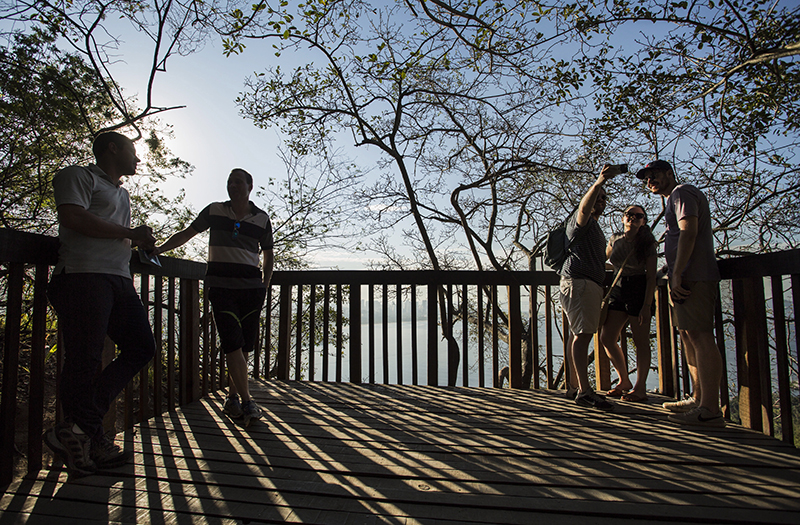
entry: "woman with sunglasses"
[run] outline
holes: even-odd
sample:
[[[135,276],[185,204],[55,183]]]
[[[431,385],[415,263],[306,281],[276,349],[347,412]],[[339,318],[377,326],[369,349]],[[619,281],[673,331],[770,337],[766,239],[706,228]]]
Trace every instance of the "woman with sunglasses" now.
[[[642,402],[647,400],[646,383],[651,361],[650,336],[651,317],[654,313],[653,299],[656,286],[656,274],[657,260],[656,241],[647,223],[646,211],[640,206],[631,204],[623,213],[623,231],[613,234],[606,249],[606,254],[615,271],[621,272],[621,276],[609,295],[608,314],[600,332],[600,341],[619,376],[619,382],[614,389],[607,392],[608,397],[619,397],[626,401]],[[637,356],[636,385],[630,381],[625,356],[618,342],[626,322],[629,322]]]

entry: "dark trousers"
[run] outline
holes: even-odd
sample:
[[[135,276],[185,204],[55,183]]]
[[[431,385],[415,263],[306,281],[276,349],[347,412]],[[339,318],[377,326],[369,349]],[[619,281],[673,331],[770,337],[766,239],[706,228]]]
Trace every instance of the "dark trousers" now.
[[[67,421],[77,424],[85,432],[94,437],[102,435],[102,421],[112,402],[132,378],[152,359],[155,352],[155,344],[147,313],[133,286],[131,279],[108,274],[62,274],[53,275],[46,294],[57,313],[63,338],[63,367],[58,395]],[[117,345],[118,353],[115,359],[98,374],[106,334]]]

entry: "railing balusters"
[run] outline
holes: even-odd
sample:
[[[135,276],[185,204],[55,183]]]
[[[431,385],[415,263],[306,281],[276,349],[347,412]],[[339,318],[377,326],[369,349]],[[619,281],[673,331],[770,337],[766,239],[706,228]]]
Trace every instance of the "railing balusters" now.
[[[296,328],[295,337],[295,380],[302,380],[302,347],[303,313],[302,309],[303,305],[303,285],[298,283],[297,288],[296,311],[296,318],[295,322]]]
[[[323,381],[327,382],[329,379],[329,359],[330,319],[330,284],[324,284],[323,309]]]
[[[784,301],[783,276],[772,276],[771,281],[772,298],[774,317],[774,325],[776,348],[776,367],[779,390],[779,403],[782,441],[793,443],[794,437],[791,404],[791,388],[789,370],[789,365]]]
[[[388,325],[388,286],[385,282],[382,287],[381,311],[382,349],[382,381],[385,385],[389,383],[389,348]]]
[[[28,397],[28,436],[41,436],[43,432],[44,404],[44,391],[42,387],[45,383],[46,330],[47,318],[47,304],[46,291],[49,275],[49,266],[45,264],[37,264],[35,270],[33,297],[33,320],[31,340],[30,375]],[[42,442],[38,439],[29,439],[27,448],[28,472],[39,471],[42,467]]]
[[[272,291],[272,285],[267,286],[267,291],[265,304],[266,308],[266,313],[264,321],[264,350],[264,369],[263,377],[267,379],[271,379],[271,360],[272,340],[271,335],[272,321],[272,300],[273,296]]]
[[[554,322],[551,303],[551,286],[544,286],[544,293],[545,319],[545,350],[548,362],[548,388],[558,388],[557,380],[553,375],[553,331],[552,327]],[[566,359],[564,362],[564,370],[566,370]]]
[[[149,387],[150,369],[152,366],[152,360],[139,371],[139,404],[137,418],[137,423],[153,417],[149,412],[149,404],[150,398]],[[140,274],[140,296],[146,312],[149,313],[150,297],[150,276],[147,274]]]
[[[520,287],[516,285],[507,286],[508,299],[509,365],[509,383],[511,388],[522,388],[522,320],[520,308]]]
[[[469,344],[468,336],[469,328],[469,324],[468,320],[469,316],[468,303],[468,286],[466,283],[461,286],[461,305],[462,327],[462,345],[461,349],[462,359],[462,386],[469,387],[469,356],[468,352]]]
[[[452,339],[453,331],[453,303],[452,299],[453,295],[453,287],[451,283],[448,283],[446,289],[446,309],[447,315],[446,324],[444,328],[444,332],[447,336],[448,350],[447,359],[448,385],[452,380],[454,387],[457,370],[453,370],[454,363],[452,361],[450,354],[451,351],[450,346],[450,339]]]
[[[316,301],[317,287],[314,283],[310,288],[309,315],[309,380],[314,382],[315,374],[315,367],[316,361],[315,357],[316,353],[315,349],[316,341]]]
[[[17,393],[19,364],[20,328],[22,313],[22,303],[24,268],[23,263],[11,263],[8,268],[7,287],[7,296],[5,313],[3,371],[2,400],[0,404],[0,421],[2,425],[0,444],[0,485],[4,486],[10,483],[12,479],[16,427],[15,418],[17,407]]]
[[[176,348],[175,350],[176,318],[177,313],[175,297],[176,287],[176,277],[169,277],[168,282],[168,326],[167,330],[168,334],[167,351],[167,391],[168,393],[167,406],[168,411],[172,411],[176,408],[175,398],[176,394],[175,383],[176,375],[175,364]]]
[[[412,284],[410,292],[411,300],[410,298],[411,318],[411,348],[412,370],[412,385],[419,385],[419,368],[417,332],[417,314],[416,291],[417,291],[416,284]]]
[[[361,365],[362,359],[361,334],[361,284],[358,282],[352,282],[349,287],[350,292],[349,307],[350,316],[349,319],[349,331],[350,343],[349,347],[350,361],[350,382],[358,384],[362,384],[362,369]]]
[[[375,327],[375,311],[374,290],[374,286],[368,284],[368,348],[369,380],[370,385],[375,383],[376,363]]]
[[[727,386],[728,385],[727,354],[725,347],[722,307],[720,290],[718,289],[715,311],[715,332],[717,347],[722,359],[722,373],[720,393],[720,405],[724,417],[730,418],[730,398]]]
[[[402,353],[403,355],[402,334],[403,319],[402,312],[402,285],[396,284],[396,291],[396,360],[397,380],[397,384],[403,384],[403,364]]]
[[[427,285],[428,315],[427,332],[428,330],[427,368],[428,384],[434,386],[438,386],[438,342],[437,319],[438,315],[437,300],[437,284],[431,283]]]
[[[491,301],[492,323],[492,383],[495,388],[500,387],[498,383],[499,365],[499,302],[498,285],[491,285]]]
[[[342,355],[344,346],[343,343],[343,300],[342,285],[337,283],[335,291],[336,299],[336,357],[335,382],[342,382]]]
[[[478,356],[479,386],[481,387],[486,387],[485,374],[485,342],[483,290],[483,286],[479,283],[477,287],[477,300],[478,332]]]
[[[153,329],[155,344],[155,352],[153,360],[153,406],[154,414],[161,414],[163,410],[163,365],[162,361],[163,325],[163,278],[160,276],[155,276],[154,280],[153,301]]]

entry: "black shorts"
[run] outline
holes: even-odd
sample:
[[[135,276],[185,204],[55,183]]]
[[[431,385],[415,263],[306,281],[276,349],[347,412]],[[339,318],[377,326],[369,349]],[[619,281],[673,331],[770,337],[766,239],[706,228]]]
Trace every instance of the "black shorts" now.
[[[213,313],[223,352],[227,354],[241,348],[245,354],[253,350],[258,335],[260,315],[266,296],[266,288],[232,289],[211,287],[208,291],[208,296],[212,307]]]
[[[644,303],[645,296],[647,288],[647,279],[645,274],[640,275],[623,276],[612,290],[609,299],[609,310],[613,310],[626,312],[629,316],[638,316]],[[653,316],[655,312],[655,303],[651,301],[651,310],[650,315]]]

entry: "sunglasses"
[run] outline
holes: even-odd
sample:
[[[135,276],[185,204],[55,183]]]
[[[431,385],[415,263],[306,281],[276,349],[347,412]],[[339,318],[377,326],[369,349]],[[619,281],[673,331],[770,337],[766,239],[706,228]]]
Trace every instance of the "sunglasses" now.
[[[637,219],[636,220],[644,219],[645,215],[643,213],[639,213],[627,212],[625,215],[631,220]]]
[[[238,221],[234,223],[234,227],[233,231],[232,238],[236,239],[237,238],[239,233],[240,223],[239,221]]]

